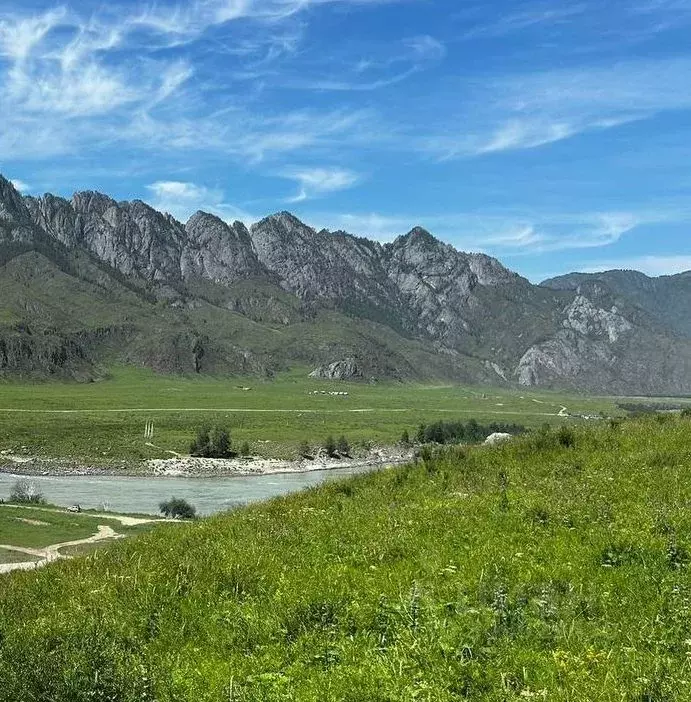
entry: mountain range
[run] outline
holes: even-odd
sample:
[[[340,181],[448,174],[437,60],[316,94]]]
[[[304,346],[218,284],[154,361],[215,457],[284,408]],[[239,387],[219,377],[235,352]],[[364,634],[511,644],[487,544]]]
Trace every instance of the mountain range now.
[[[683,394],[691,392],[691,272],[653,279],[634,271],[566,275],[535,285],[484,254],[460,252],[419,227],[385,245],[340,231],[314,230],[286,211],[272,215],[247,228],[242,222],[228,223],[209,213],[197,212],[184,224],[138,200],[120,203],[99,192],[77,192],[70,200],[48,194],[41,197],[23,196],[0,175],[0,375],[11,376],[96,378],[113,363],[141,364],[163,372],[269,375],[293,367],[306,367],[317,377],[377,379],[448,379],[456,382],[563,388],[614,394]]]

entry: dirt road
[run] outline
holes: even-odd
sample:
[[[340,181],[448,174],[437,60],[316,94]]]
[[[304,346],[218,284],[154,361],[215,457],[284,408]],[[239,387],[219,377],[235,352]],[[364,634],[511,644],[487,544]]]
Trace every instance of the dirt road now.
[[[114,531],[109,525],[99,525],[97,533],[89,537],[50,545],[44,548],[37,549],[0,544],[0,561],[2,557],[2,550],[19,552],[27,555],[34,556],[37,560],[12,563],[0,563],[0,574],[18,570],[29,570],[43,566],[53,561],[70,557],[60,553],[60,549],[67,547],[93,543],[108,539],[124,538],[125,536]],[[45,510],[49,511],[59,511],[57,510]]]

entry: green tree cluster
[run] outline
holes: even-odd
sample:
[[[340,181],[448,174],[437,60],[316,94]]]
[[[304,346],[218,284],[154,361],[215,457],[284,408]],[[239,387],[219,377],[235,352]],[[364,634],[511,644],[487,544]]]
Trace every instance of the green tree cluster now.
[[[416,437],[418,443],[428,443],[449,444],[465,442],[473,443],[482,441],[492,434],[497,432],[515,434],[520,434],[526,431],[524,426],[516,424],[498,423],[491,423],[487,425],[481,425],[474,418],[465,423],[458,421],[445,421],[441,420],[430,424],[421,424],[418,429]]]
[[[190,450],[190,454],[195,457],[218,458],[229,458],[237,455],[233,452],[230,434],[225,428],[217,426],[210,430],[208,427],[201,427],[198,432],[195,440],[191,443]]]

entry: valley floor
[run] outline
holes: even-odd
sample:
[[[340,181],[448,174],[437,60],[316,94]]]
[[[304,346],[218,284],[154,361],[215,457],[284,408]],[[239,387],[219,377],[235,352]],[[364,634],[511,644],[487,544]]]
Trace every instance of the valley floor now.
[[[236,448],[247,441],[251,454],[265,460],[290,461],[279,470],[305,470],[313,467],[296,464],[299,444],[306,443],[315,455],[328,436],[346,436],[359,460],[366,459],[372,447],[394,447],[386,453],[400,453],[397,445],[404,431],[414,435],[419,425],[440,419],[489,422],[513,422],[530,427],[580,421],[619,414],[615,400],[557,393],[413,383],[352,383],[309,379],[305,368],[268,381],[252,378],[188,377],[158,375],[142,369],[116,367],[107,380],[95,383],[53,383],[0,382],[0,466],[11,472],[45,471],[132,474],[146,472],[147,462],[188,456],[190,443],[202,425],[227,427]],[[229,466],[229,475],[243,472],[244,464]],[[264,472],[278,469],[270,463],[263,463]],[[246,471],[257,472],[257,463]]]

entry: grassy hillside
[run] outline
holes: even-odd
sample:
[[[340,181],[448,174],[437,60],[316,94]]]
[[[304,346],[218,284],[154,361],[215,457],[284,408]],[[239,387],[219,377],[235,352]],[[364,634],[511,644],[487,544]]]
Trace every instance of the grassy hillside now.
[[[95,383],[44,383],[0,382],[0,451],[102,462],[130,461],[171,456],[167,451],[187,452],[198,427],[204,423],[230,426],[235,442],[248,441],[255,452],[271,456],[292,456],[300,440],[318,445],[330,434],[346,434],[352,443],[368,441],[391,443],[398,441],[404,429],[413,434],[419,424],[442,419],[477,419],[482,422],[515,422],[530,426],[568,421],[558,415],[563,406],[572,414],[618,413],[612,399],[492,388],[482,389],[439,384],[401,383],[344,383],[309,379],[306,367],[268,381],[255,378],[158,375],[143,369],[116,367],[107,380]],[[145,422],[154,421],[155,431],[152,441],[143,438]],[[312,395],[314,390],[349,392],[348,396]]]
[[[691,637],[689,559],[691,541],[691,419],[666,417],[604,424],[598,428],[539,432],[496,449],[453,449],[414,466],[367,475],[168,531],[160,529],[86,558],[0,579],[0,700],[221,701],[341,700],[371,702],[478,700],[689,700]]]

